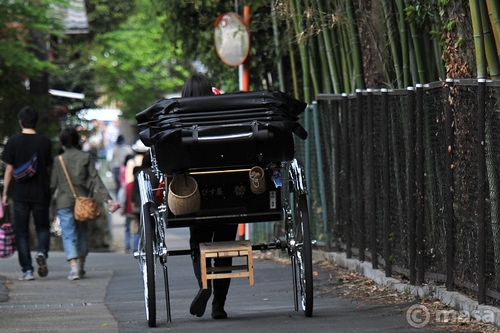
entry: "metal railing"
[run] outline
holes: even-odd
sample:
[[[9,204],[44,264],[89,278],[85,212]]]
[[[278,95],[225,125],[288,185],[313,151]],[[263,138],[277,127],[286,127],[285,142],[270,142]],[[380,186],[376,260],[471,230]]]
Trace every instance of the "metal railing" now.
[[[309,137],[306,141],[296,140],[297,157],[304,161],[308,183],[312,235],[329,250],[345,251],[348,258],[356,257],[360,260],[371,260],[373,268],[383,267],[387,276],[397,273],[407,276],[411,284],[419,285],[432,280],[444,283],[450,291],[461,285],[477,292],[478,303],[485,303],[488,296],[500,299],[500,82],[469,80],[448,80],[409,88],[405,90],[361,90],[353,94],[332,95],[322,94],[307,109],[302,118]]]

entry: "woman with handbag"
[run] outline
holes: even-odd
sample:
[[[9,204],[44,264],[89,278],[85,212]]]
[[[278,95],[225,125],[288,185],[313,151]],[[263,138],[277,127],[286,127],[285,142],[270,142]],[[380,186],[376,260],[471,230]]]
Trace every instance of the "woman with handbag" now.
[[[88,254],[87,221],[80,221],[75,218],[75,204],[78,197],[92,197],[94,191],[109,204],[109,211],[113,212],[119,208],[119,204],[113,201],[107,189],[103,183],[94,165],[92,157],[89,153],[81,151],[79,134],[74,127],[66,127],[60,134],[59,139],[61,146],[61,154],[54,159],[51,180],[51,190],[55,195],[57,212],[61,224],[63,245],[66,257],[70,265],[69,280],[77,280],[85,275],[84,265]]]

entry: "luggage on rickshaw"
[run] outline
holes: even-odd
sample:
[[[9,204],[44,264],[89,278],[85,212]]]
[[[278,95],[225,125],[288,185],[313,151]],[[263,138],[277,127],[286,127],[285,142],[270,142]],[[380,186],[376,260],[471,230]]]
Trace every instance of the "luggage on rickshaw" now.
[[[298,115],[305,110],[306,104],[290,97],[284,93],[267,91],[229,93],[220,95],[168,99],[162,100],[136,115],[140,130],[140,138],[148,146],[154,145],[160,169],[165,173],[179,172],[191,168],[231,166],[267,163],[292,160],[294,156],[294,147],[293,134],[303,140],[307,138],[307,133],[298,121]]]

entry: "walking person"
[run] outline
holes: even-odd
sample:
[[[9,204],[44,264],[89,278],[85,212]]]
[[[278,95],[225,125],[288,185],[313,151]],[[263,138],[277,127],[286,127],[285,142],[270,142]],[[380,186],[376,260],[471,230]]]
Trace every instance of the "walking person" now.
[[[121,206],[121,215],[125,217],[125,253],[129,254],[132,250],[132,247],[136,252],[137,247],[135,247],[135,239],[140,237],[139,236],[138,232],[133,234],[133,246],[131,246],[131,228],[133,217],[133,208],[131,204],[130,196],[132,185],[132,181],[127,185],[126,178],[126,166],[129,160],[133,159],[135,157],[132,155],[127,155],[123,164],[120,169],[120,183],[121,185],[120,190],[117,196],[119,202]]]
[[[45,278],[48,274],[48,267],[46,261],[48,256],[50,241],[50,186],[49,179],[52,162],[52,147],[50,139],[34,131],[38,121],[38,112],[30,106],[25,106],[18,112],[18,119],[22,132],[11,137],[5,146],[2,159],[6,164],[4,176],[3,205],[7,206],[11,197],[14,208],[14,226],[17,240],[18,258],[22,271],[22,276],[18,279],[25,281],[34,280],[30,243],[30,231],[29,224],[31,215],[33,216],[37,239],[37,250],[36,259],[38,266],[38,275]],[[14,170],[33,158],[37,161],[30,168],[36,171],[31,178],[27,177],[23,180],[14,178]]]
[[[192,260],[194,272],[200,288],[190,307],[190,313],[199,317],[203,316],[208,301],[212,293],[212,284],[208,280],[208,289],[203,289],[202,285],[200,259],[200,243],[220,241],[235,241],[238,225],[218,225],[198,224],[190,227],[190,247],[192,255]],[[215,319],[224,319],[228,317],[224,307],[231,279],[217,279],[213,280],[213,292],[212,311],[211,316]],[[188,97],[214,95],[212,85],[208,78],[200,74],[193,74],[185,82],[182,92],[182,97]],[[232,257],[227,257],[223,258],[214,258],[214,267],[226,267],[232,265]],[[211,259],[207,259],[206,267],[211,267]]]
[[[149,155],[149,148],[145,146],[143,142],[139,138],[132,146],[132,150],[134,151],[135,155],[130,159],[126,162],[125,171],[125,182],[128,184],[134,181],[134,168],[142,165],[142,162],[147,153]]]
[[[127,207],[130,214],[131,219],[130,226],[130,231],[133,236],[133,252],[139,251],[138,250],[140,238],[139,228],[140,224],[140,216],[141,198],[140,194],[138,178],[137,177],[140,172],[143,171],[149,175],[152,183],[153,188],[158,188],[158,184],[157,179],[155,175],[152,170],[151,163],[151,157],[149,153],[145,153],[143,158],[141,166],[134,167],[133,174],[134,174],[134,178],[132,183],[128,184],[127,195]]]
[[[88,239],[87,230],[88,222],[75,220],[74,214],[75,198],[58,155],[54,160],[51,178],[50,187],[53,193],[55,193],[57,213],[59,217],[62,230],[62,238],[64,250],[66,258],[70,265],[69,280],[76,280],[85,276],[85,272],[84,267],[88,253]],[[107,189],[100,178],[97,170],[94,165],[92,156],[88,153],[81,150],[80,142],[78,133],[74,127],[67,127],[60,132],[59,140],[61,147],[61,155],[62,157],[77,196],[87,196],[92,195],[91,191],[97,192],[101,198],[108,203],[110,212],[113,212],[120,207],[117,202],[113,201]]]
[[[112,173],[115,182],[116,188],[116,192],[117,196],[121,187],[120,176],[120,169],[124,164],[128,155],[133,155],[134,152],[129,144],[128,145],[124,136],[120,134],[117,139],[116,143],[111,151],[111,159],[109,162],[109,168]]]
[[[134,214],[133,210],[134,210],[131,197],[132,186],[135,178],[134,169],[141,166],[146,155],[149,155],[149,150],[139,138],[131,147],[134,154],[131,158],[126,158],[124,170],[125,196],[124,194],[125,202],[123,209],[123,213],[126,217],[125,221],[126,233],[125,237],[126,245],[126,254],[131,250],[129,248],[127,252],[127,246],[130,246],[131,231],[135,231],[132,237],[133,246],[132,253],[137,251],[139,238],[139,234],[137,226],[137,214]]]

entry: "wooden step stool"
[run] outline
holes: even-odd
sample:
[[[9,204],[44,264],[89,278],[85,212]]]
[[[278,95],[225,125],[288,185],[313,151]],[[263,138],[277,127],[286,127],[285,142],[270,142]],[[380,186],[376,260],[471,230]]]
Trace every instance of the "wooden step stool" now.
[[[252,247],[250,241],[245,240],[243,241],[211,242],[207,243],[200,243],[200,251],[201,273],[203,289],[208,289],[208,284],[207,280],[229,278],[249,277],[249,285],[254,286]],[[246,256],[246,265],[237,265],[225,267],[206,267],[206,258],[237,257],[243,257]],[[240,272],[233,272],[236,270]]]

